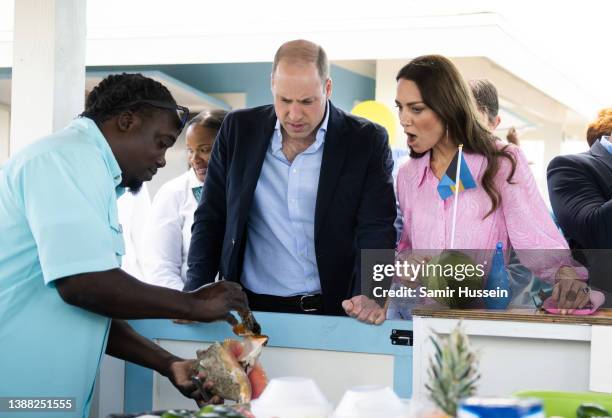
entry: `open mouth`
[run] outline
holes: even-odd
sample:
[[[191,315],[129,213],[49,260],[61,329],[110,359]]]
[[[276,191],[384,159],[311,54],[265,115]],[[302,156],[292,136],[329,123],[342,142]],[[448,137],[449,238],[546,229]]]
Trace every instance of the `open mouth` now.
[[[409,145],[413,144],[416,140],[417,136],[414,134],[406,132],[407,137],[407,141]]]

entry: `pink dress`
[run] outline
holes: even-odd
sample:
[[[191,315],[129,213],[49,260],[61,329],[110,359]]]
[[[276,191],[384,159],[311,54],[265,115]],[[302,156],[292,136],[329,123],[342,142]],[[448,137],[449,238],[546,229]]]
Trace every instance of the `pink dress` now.
[[[573,265],[567,243],[555,224],[539,192],[525,156],[518,147],[511,145],[506,149],[516,158],[516,168],[511,184],[506,181],[511,169],[511,163],[505,158],[500,159],[500,166],[494,181],[502,199],[501,204],[489,217],[483,218],[491,208],[491,200],[480,183],[486,167],[486,158],[478,154],[464,153],[465,160],[478,187],[460,192],[458,206],[454,248],[464,250],[493,250],[498,242],[502,242],[505,250],[511,246],[516,251],[522,264],[546,281],[553,281],[557,270],[563,265]],[[403,216],[403,229],[397,251],[443,249],[450,249],[454,196],[442,201],[437,189],[439,181],[430,168],[430,151],[424,157],[407,161],[399,170],[397,181],[398,200]],[[520,250],[547,250],[534,252]],[[586,280],[586,273],[579,274]]]

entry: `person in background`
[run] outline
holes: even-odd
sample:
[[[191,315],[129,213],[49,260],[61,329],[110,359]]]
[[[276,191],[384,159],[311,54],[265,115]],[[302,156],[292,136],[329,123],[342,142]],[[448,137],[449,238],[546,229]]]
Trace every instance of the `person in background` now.
[[[511,144],[518,146],[520,146],[520,141],[518,135],[518,133],[515,127],[510,127],[506,135],[506,141]]]
[[[222,320],[237,324],[231,310],[246,315],[248,308],[246,296],[236,283],[221,282],[187,293],[143,283],[120,269],[122,255],[125,251],[121,225],[118,220],[117,197],[127,191],[135,192],[165,164],[165,153],[175,142],[186,121],[187,109],[177,105],[169,91],[160,83],[139,74],[109,75],[88,95],[84,112],[65,129],[35,142],[13,156],[0,170],[0,331],[0,393],[5,397],[74,397],[74,411],[61,411],[61,417],[88,417],[96,376],[103,353],[153,369],[169,379],[180,392],[201,402],[203,398],[191,379],[195,361],[179,358],[134,331],[124,319],[175,318],[207,322]],[[40,417],[40,412],[19,412],[23,418]]]
[[[135,193],[125,193],[117,199],[118,215],[119,221],[122,226],[125,245],[125,254],[122,260],[121,269],[132,276],[144,282],[144,253],[146,234],[146,221],[150,215],[151,207],[151,202],[147,184],[143,183],[141,189]]]
[[[400,121],[406,135],[412,158],[400,168],[397,181],[398,197],[404,220],[404,227],[398,248],[399,252],[409,249],[450,249],[454,196],[444,198],[438,190],[438,186],[456,155],[459,144],[463,144],[463,156],[476,187],[462,190],[458,204],[458,214],[453,249],[493,249],[501,241],[507,249],[511,244],[514,249],[568,249],[567,243],[554,224],[540,195],[525,157],[517,146],[501,143],[482,122],[476,110],[468,87],[451,61],[439,55],[428,55],[416,58],[401,69],[397,76],[397,93],[396,100]],[[586,283],[572,267],[555,267],[555,291],[553,295],[562,309],[585,306],[589,301]],[[569,293],[577,297],[565,297]]]
[[[612,108],[603,108],[598,114],[597,118],[588,126],[586,134],[586,139],[589,147],[593,146],[595,142],[603,136],[612,136]]]
[[[575,249],[612,249],[612,141],[610,136],[612,132],[612,108],[607,108],[600,111],[596,120],[591,123],[587,130],[587,140],[590,146],[589,150],[580,154],[557,156],[549,164],[547,171],[548,186],[551,205],[559,223],[571,247]],[[597,257],[597,262],[590,262],[591,284],[608,293],[612,292],[612,280],[608,277],[612,268],[610,252],[591,252],[591,255]],[[599,267],[600,273],[593,268]],[[607,297],[607,306],[611,305]]]
[[[384,310],[373,300],[361,294],[360,271],[360,249],[394,249],[396,234],[393,224],[396,214],[391,174],[392,160],[386,131],[383,127],[345,113],[334,106],[330,100],[332,89],[327,56],[320,46],[304,39],[284,43],[275,54],[271,77],[271,88],[275,104],[232,112],[225,118],[213,150],[201,201],[196,211],[188,260],[188,278],[185,289],[191,290],[215,280],[215,275],[243,284],[253,309],[268,311],[341,315],[346,313],[362,321],[377,323],[384,321]]]
[[[551,204],[559,223],[573,248],[612,248],[612,188],[612,145],[610,141],[612,130],[612,109],[608,108],[599,112],[598,118],[589,125],[587,132],[587,139],[591,149],[581,154],[557,156],[549,164],[547,171],[548,186]]]
[[[497,89],[488,79],[472,79],[468,83],[476,103],[477,109],[483,116],[491,132],[494,132],[501,122],[501,118],[499,116],[499,102]]]
[[[209,161],[215,138],[227,112],[222,109],[203,111],[188,122],[186,133],[186,143],[189,168],[185,173],[163,185],[155,195],[147,223],[144,263],[145,279],[147,283],[179,290],[183,290],[187,275],[187,261],[194,213],[197,207],[206,175]]]
[[[472,79],[468,83],[476,103],[477,110],[481,113],[485,120],[487,125],[492,133],[495,132],[501,121],[499,114],[499,101],[497,89],[488,79]],[[508,131],[506,138],[508,143],[519,146],[519,141],[517,132],[515,128],[511,127]]]

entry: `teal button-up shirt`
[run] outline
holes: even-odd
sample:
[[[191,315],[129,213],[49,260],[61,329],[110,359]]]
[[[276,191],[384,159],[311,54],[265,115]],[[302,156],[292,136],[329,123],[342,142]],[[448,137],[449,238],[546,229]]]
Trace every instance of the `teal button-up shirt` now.
[[[59,413],[63,417],[84,417],[88,415],[96,373],[105,350],[110,319],[67,304],[61,298],[54,285],[56,279],[77,274],[118,268],[124,251],[122,231],[118,220],[116,198],[125,190],[120,186],[121,170],[106,140],[94,122],[85,117],[73,121],[67,128],[33,143],[9,160],[0,170],[0,397],[76,397],[76,411]],[[19,412],[21,418],[45,415],[39,412]]]

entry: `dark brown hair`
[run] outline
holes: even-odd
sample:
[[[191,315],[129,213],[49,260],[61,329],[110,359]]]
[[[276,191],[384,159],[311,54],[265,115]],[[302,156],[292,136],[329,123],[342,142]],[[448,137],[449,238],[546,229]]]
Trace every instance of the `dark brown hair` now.
[[[604,108],[599,112],[596,120],[589,124],[586,134],[586,139],[590,147],[597,140],[602,136],[607,135],[611,135],[612,131],[612,108]]]
[[[228,112],[222,109],[213,109],[211,110],[205,110],[201,112],[194,117],[187,123],[187,127],[193,125],[197,125],[217,131],[219,130],[224,119]]]
[[[285,60],[292,63],[296,62],[309,63],[313,63],[317,67],[318,73],[323,83],[329,78],[330,71],[327,56],[322,47],[312,42],[305,40],[294,40],[285,43],[278,49],[274,57],[272,72],[274,74],[278,65],[281,60]]]
[[[499,170],[499,158],[505,158],[511,163],[511,171],[506,180],[510,184],[516,169],[516,161],[514,157],[507,149],[507,145],[501,148],[496,144],[496,140],[489,131],[480,121],[469,89],[454,64],[447,58],[437,55],[428,55],[415,58],[402,68],[397,75],[396,80],[404,79],[414,82],[420,91],[424,103],[435,112],[445,126],[449,135],[457,146],[462,143],[465,152],[483,155],[487,161],[487,166],[481,180],[483,188],[491,200],[492,206],[485,218],[495,211],[501,205],[501,195],[494,182],[495,177]],[[415,153],[411,148],[410,155],[414,158],[422,158],[426,153]]]
[[[499,111],[499,103],[497,89],[491,82],[485,79],[476,79],[468,81],[469,86],[476,101],[476,105],[480,111],[486,113],[488,119],[490,123],[494,123]]]

